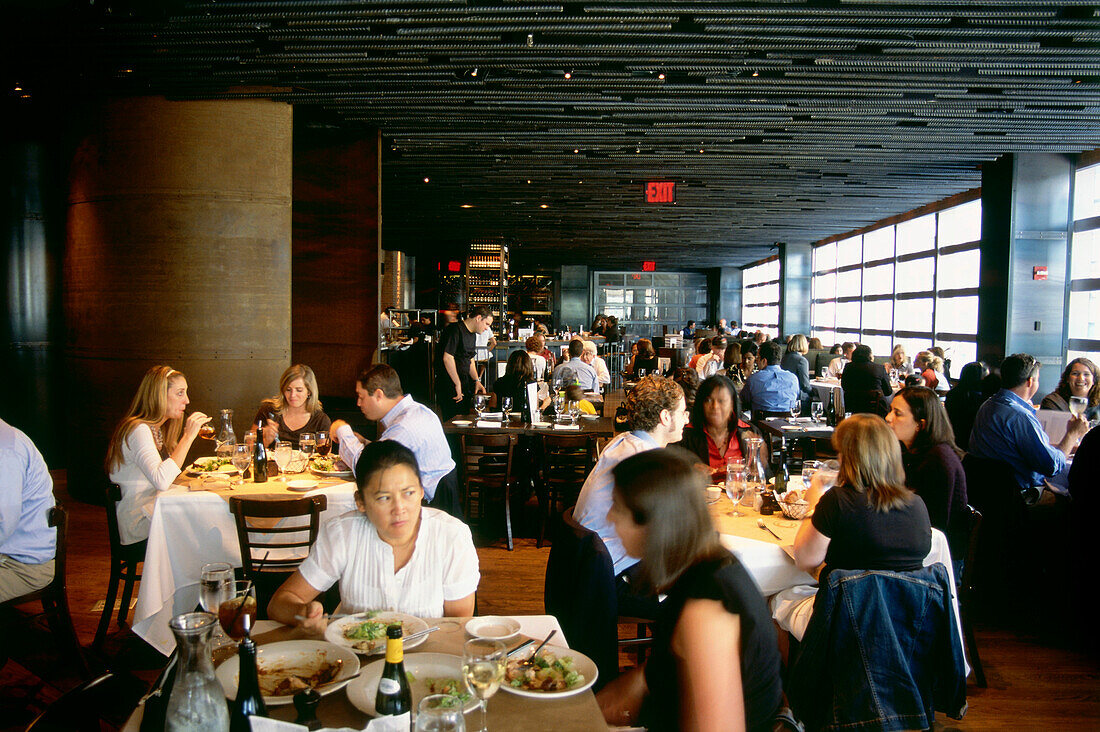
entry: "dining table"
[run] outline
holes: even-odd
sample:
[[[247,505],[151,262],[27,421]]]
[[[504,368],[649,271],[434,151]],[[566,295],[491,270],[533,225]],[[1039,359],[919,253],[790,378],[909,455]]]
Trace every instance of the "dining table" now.
[[[518,416],[508,420],[498,419],[479,419],[474,415],[464,415],[455,417],[442,424],[445,434],[519,434],[533,436],[548,434],[575,434],[592,435],[598,437],[611,437],[615,435],[615,417],[604,416],[580,415],[574,424],[568,420],[560,421],[551,418],[545,422],[535,424],[523,422]]]
[[[230,480],[210,480],[208,476],[196,476],[185,471],[181,473],[169,490],[159,493],[153,506],[146,552],[134,613],[132,630],[163,654],[168,655],[174,647],[174,639],[166,623],[173,613],[171,600],[178,587],[198,582],[203,564],[221,561],[240,568],[242,563],[235,521],[229,509],[229,499],[234,496],[275,500],[283,500],[320,495],[326,496],[327,506],[321,517],[321,522],[354,509],[355,484],[348,477],[328,477],[309,474],[281,474],[262,483],[250,481],[234,485],[235,476],[228,476]],[[289,489],[287,480],[310,478],[318,482],[317,488],[303,492]]]
[[[488,725],[493,730],[560,730],[564,732],[587,730],[606,730],[607,726],[591,689],[567,696],[539,698],[516,695],[502,688],[488,702]],[[423,618],[427,625],[440,627],[421,644],[406,650],[405,657],[407,662],[419,653],[436,653],[461,657],[464,642],[471,637],[465,629],[469,617]],[[344,687],[322,696],[316,711],[317,720],[326,728],[364,729],[372,717],[352,704]],[[519,635],[505,642],[506,647],[512,648],[528,638],[540,642],[552,631],[556,631],[550,644],[568,648],[568,643],[557,619],[551,615],[508,615],[519,624]],[[275,642],[298,640],[324,640],[323,636],[270,621],[259,621],[252,636],[262,654],[263,646]],[[292,705],[268,706],[269,717],[292,722],[297,714]],[[124,732],[135,732],[139,729],[143,710],[139,705],[123,728]],[[193,607],[194,601],[185,590],[175,598],[176,610],[184,611]],[[384,657],[359,655],[362,666],[382,663]],[[481,712],[474,711],[466,713],[468,725],[474,725]],[[193,596],[197,599],[197,587]]]

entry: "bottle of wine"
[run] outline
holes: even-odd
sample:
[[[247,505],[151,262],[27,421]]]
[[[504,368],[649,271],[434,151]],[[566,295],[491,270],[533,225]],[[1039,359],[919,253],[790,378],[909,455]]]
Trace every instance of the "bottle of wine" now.
[[[264,419],[261,417],[257,419],[257,437],[255,441],[252,470],[254,482],[259,483],[266,482],[268,477],[267,466],[267,456],[263,437]]]
[[[249,637],[245,637],[238,646],[239,678],[236,696],[231,704],[230,717],[230,732],[250,732],[251,728],[250,717],[255,716],[264,717],[268,716],[259,686],[255,642]]]
[[[412,696],[403,661],[403,647],[402,626],[398,624],[388,626],[385,664],[379,682],[375,703],[375,708],[380,716],[395,716],[408,715],[411,724]]]
[[[838,421],[837,419],[835,402],[833,389],[829,389],[828,402],[826,406],[826,424],[831,427],[835,427]]]

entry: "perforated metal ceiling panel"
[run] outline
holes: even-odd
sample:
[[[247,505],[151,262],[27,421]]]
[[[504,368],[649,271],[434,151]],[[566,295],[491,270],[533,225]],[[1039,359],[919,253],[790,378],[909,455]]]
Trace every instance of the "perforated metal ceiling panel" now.
[[[383,130],[383,245],[420,251],[423,245],[495,234],[511,238],[519,262],[612,263],[655,258],[662,267],[737,265],[765,256],[776,241],[805,242],[847,230],[979,185],[979,165],[1005,152],[1050,151],[1076,152],[1100,146],[1100,15],[1095,2],[919,2],[810,0],[778,2],[488,2],[328,0],[273,2],[85,2],[24,11],[10,27],[9,85],[87,93],[162,93],[174,98],[232,98],[257,94],[296,104],[296,123],[373,127]],[[675,205],[645,205],[642,184],[651,178],[677,181]]]

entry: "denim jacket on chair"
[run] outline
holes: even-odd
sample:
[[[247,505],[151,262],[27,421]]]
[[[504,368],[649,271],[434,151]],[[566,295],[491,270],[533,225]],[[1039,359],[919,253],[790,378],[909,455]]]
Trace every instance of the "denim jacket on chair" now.
[[[953,592],[944,566],[936,564],[909,573],[874,570],[833,570],[818,593],[810,621],[790,677],[789,696],[794,712],[811,729],[884,730],[932,728],[935,709],[957,719],[966,713],[966,677],[964,657],[950,600]]]

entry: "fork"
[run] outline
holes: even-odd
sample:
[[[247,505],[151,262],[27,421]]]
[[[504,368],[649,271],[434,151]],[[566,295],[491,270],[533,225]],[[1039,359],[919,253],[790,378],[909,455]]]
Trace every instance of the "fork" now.
[[[553,636],[558,632],[555,628],[548,635],[535,649],[528,657],[519,661],[520,666],[529,667],[534,665],[534,659],[542,648],[546,645]]]

